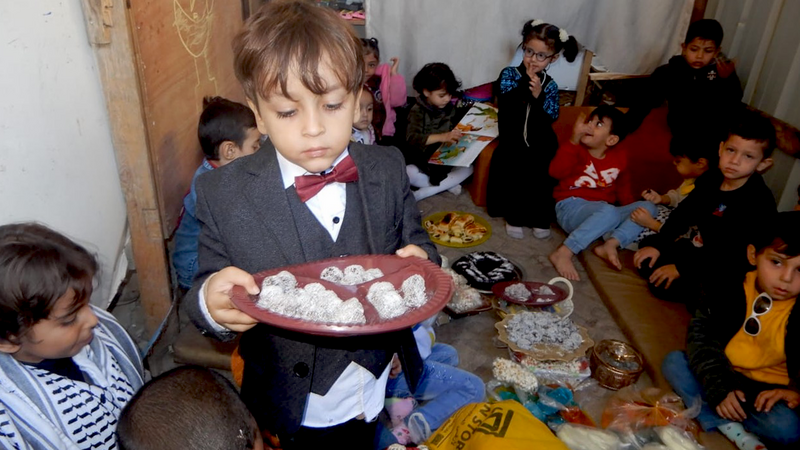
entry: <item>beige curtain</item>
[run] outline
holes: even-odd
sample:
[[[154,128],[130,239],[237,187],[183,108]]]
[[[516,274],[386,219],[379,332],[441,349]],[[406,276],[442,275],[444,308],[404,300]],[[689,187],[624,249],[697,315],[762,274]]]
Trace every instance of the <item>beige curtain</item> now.
[[[582,44],[596,53],[603,65],[611,71],[635,74],[648,73],[677,53],[689,23],[693,0],[366,0],[367,16],[366,36],[379,38],[382,61],[397,55],[401,60],[400,72],[409,80],[425,63],[437,61],[447,63],[467,87],[494,80],[511,59],[521,39],[520,32],[525,20],[540,19],[564,28]]]

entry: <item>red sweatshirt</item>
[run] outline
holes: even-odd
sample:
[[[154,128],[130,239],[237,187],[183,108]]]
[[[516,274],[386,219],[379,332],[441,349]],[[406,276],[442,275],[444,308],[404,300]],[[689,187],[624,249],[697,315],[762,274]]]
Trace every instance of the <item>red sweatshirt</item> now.
[[[560,146],[549,168],[549,174],[559,182],[553,193],[556,202],[572,197],[576,197],[591,201],[604,201],[610,204],[626,205],[636,200],[631,192],[630,179],[628,171],[627,157],[623,149],[612,148],[607,151],[603,159],[597,159],[591,156],[587,149],[582,146],[568,142]]]

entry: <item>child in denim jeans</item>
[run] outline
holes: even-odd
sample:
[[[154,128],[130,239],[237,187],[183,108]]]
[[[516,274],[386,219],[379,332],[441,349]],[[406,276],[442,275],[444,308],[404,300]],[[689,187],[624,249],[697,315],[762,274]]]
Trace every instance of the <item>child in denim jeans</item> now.
[[[800,212],[787,212],[763,218],[772,228],[758,235],[752,235],[745,254],[754,270],[741,277],[729,270],[727,279],[718,277],[713,289],[704,289],[702,301],[689,325],[686,352],[676,351],[667,355],[662,364],[663,375],[688,405],[700,400],[701,408],[697,419],[705,431],[718,430],[743,450],[772,449],[796,449],[800,443],[800,416],[797,409],[800,404],[800,394],[797,389],[800,378],[800,339],[796,338],[800,326],[796,302],[800,289]]]
[[[175,233],[175,247],[172,258],[177,275],[177,280],[181,289],[188,290],[197,271],[197,241],[200,230],[200,224],[196,217],[195,208],[197,197],[195,186],[197,177],[216,168],[224,166],[238,158],[255,153],[259,149],[261,135],[256,126],[255,117],[247,106],[219,97],[207,98],[203,100],[204,109],[201,114],[198,129],[198,136],[205,158],[194,174],[189,192],[184,199],[184,211],[178,228]]]
[[[376,448],[383,449],[394,443],[405,444],[425,442],[451,415],[467,404],[485,401],[485,389],[483,381],[474,374],[458,368],[459,358],[457,350],[450,345],[435,342],[435,333],[432,326],[438,316],[434,316],[412,327],[420,355],[424,361],[422,375],[416,390],[412,393],[403,375],[388,379],[386,409],[392,421],[393,429],[381,428],[376,435],[378,442]]]
[[[652,215],[656,215],[656,206],[650,201],[635,201],[631,191],[626,156],[623,150],[612,148],[627,135],[623,125],[624,114],[613,106],[604,105],[594,109],[587,122],[582,113],[576,121],[570,141],[559,148],[549,168],[549,175],[560,181],[554,192],[557,222],[569,235],[562,245],[549,255],[549,259],[560,275],[571,280],[580,279],[571,257],[586,248],[596,239],[611,233],[605,243],[595,248],[594,252],[618,270],[622,269],[616,249],[630,245],[644,228],[630,220],[631,213],[641,206]],[[615,203],[626,205],[617,207]]]

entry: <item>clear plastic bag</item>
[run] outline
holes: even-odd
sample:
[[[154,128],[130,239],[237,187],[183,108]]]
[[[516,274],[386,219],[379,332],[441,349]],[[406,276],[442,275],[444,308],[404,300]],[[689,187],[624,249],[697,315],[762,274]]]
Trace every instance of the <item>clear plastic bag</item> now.
[[[623,450],[627,447],[614,432],[603,430],[586,426],[571,424],[561,424],[556,431],[557,437],[572,450]]]
[[[699,412],[700,405],[699,401],[689,409],[685,407],[680,397],[675,393],[657,388],[648,388],[638,391],[631,387],[626,387],[617,392],[608,402],[602,416],[602,426],[615,431],[623,436],[634,435],[639,431],[648,428],[671,425],[696,437],[699,431],[697,423],[693,420]]]

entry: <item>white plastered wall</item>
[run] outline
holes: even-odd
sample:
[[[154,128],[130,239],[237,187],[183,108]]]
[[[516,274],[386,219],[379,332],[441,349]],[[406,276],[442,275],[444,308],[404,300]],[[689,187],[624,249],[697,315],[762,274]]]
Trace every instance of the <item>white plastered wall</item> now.
[[[0,91],[2,95],[0,102],[0,224],[32,220],[46,224],[76,240],[98,256],[101,266],[99,283],[92,298],[94,305],[107,306],[125,274],[128,264],[123,252],[126,238],[126,211],[115,160],[108,118],[93,52],[88,42],[80,1],[48,0],[20,1],[0,0]]]

